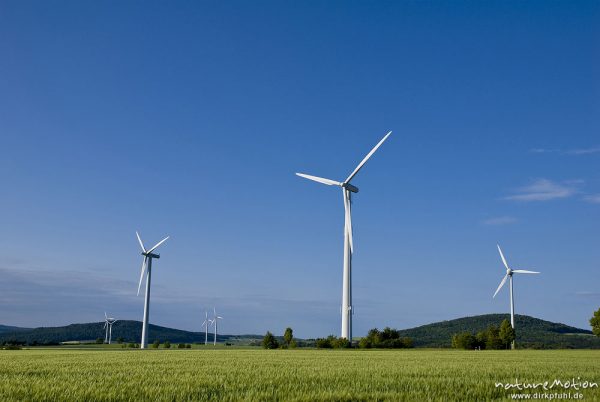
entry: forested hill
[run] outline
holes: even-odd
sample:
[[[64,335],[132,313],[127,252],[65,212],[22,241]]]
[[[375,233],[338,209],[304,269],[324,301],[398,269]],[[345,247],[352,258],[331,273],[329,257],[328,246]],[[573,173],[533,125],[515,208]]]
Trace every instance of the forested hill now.
[[[600,338],[592,335],[592,331],[573,327],[564,324],[547,321],[524,315],[515,315],[516,339],[517,343],[520,347],[537,348],[600,348]],[[504,319],[510,320],[510,314],[489,314],[462,318],[434,323],[400,331],[400,336],[413,338],[415,347],[451,347],[451,338],[454,333],[469,332],[475,334],[486,329],[491,325],[499,326]]]
[[[8,327],[15,330],[0,332],[0,344],[6,342],[15,342],[33,344],[53,344],[70,341],[90,341],[105,337],[104,321],[96,323],[74,324],[61,327],[42,327],[31,329]],[[205,332],[193,332],[169,328],[150,324],[149,331],[149,344],[157,340],[163,341],[168,340],[173,343],[184,343],[205,342]],[[124,320],[113,323],[112,336],[113,343],[120,337],[126,342],[139,342],[142,328],[142,323],[138,321]],[[247,340],[262,338],[256,335],[246,335],[236,336],[218,334],[217,342]],[[213,334],[209,332],[208,339],[212,342]]]

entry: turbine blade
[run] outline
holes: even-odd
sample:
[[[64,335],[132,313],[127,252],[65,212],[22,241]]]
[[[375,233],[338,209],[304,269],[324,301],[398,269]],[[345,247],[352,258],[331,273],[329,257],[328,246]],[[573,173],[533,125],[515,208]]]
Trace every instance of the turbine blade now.
[[[108,319],[107,314],[105,311],[105,319]]]
[[[139,243],[141,247],[143,252],[146,253],[146,251],[144,247],[143,243],[140,237],[138,232],[136,230],[136,235]]]
[[[514,270],[511,272],[516,273],[533,274],[538,274],[541,273],[536,271],[522,270]]]
[[[353,232],[352,225],[351,212],[350,201],[348,197],[347,191],[344,189],[343,193],[344,193],[345,218],[345,224],[346,234],[348,235],[351,252],[353,252]]]
[[[500,290],[502,288],[506,281],[508,277],[508,273],[507,275],[505,275],[496,291],[493,296],[494,299],[495,297]]]
[[[139,294],[143,278],[143,276],[146,266],[147,257],[145,255],[142,264],[140,277],[137,294],[139,297]]]
[[[365,157],[348,177],[345,181],[345,183],[349,183],[353,178],[360,170],[363,166],[368,160],[383,143],[391,134],[393,132],[389,131],[379,142]]]
[[[106,321],[103,327],[103,329],[105,329],[108,323]]]
[[[168,239],[169,239],[170,236],[168,236],[162,240],[154,246],[151,249],[147,251],[147,253],[151,253],[153,251],[157,248]]]
[[[329,185],[334,185],[341,186],[342,183],[329,179],[319,177],[301,173],[296,173],[296,175],[304,178],[324,184]]]
[[[506,269],[511,269],[508,266],[508,265],[505,258],[499,245],[497,243],[498,250],[500,254],[502,260]]]

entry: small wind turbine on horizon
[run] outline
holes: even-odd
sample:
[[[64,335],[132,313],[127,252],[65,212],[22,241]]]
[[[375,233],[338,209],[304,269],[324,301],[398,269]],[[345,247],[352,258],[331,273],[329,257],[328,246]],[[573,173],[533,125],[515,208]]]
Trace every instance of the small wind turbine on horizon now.
[[[105,339],[105,343],[111,344],[112,332],[112,325],[119,320],[116,319],[111,317],[108,317],[106,311],[105,313],[105,322],[104,329],[106,329]]]
[[[207,345],[208,341],[208,330],[210,325],[212,325],[212,320],[208,319],[208,313],[209,312],[205,311],[205,319],[201,326],[205,328],[205,346]]]
[[[154,246],[148,250],[146,250],[138,232],[136,231],[137,238],[142,250],[143,259],[137,295],[139,296],[140,290],[144,275],[146,271],[146,284],[144,308],[143,325],[140,346],[141,350],[147,348],[148,337],[149,317],[150,285],[151,283],[151,274],[152,260],[161,258],[159,254],[155,254],[152,252],[156,249],[170,237],[168,236],[159,242]]]
[[[522,270],[515,270],[510,268],[507,262],[499,245],[497,247],[503,263],[506,269],[506,273],[500,284],[497,289],[493,296],[494,299],[495,297],[506,282],[509,278],[510,299],[511,321],[511,325],[514,330],[515,328],[514,306],[513,287],[513,273],[526,274],[537,274],[541,273],[536,271]],[[511,345],[511,348],[514,349],[515,345],[514,340]]]
[[[223,317],[217,316],[216,312],[216,308],[213,308],[214,312],[214,315],[212,320],[211,321],[213,325],[214,323],[214,336],[213,345],[215,345],[216,346],[218,330],[218,321],[219,319],[223,319]]]
[[[346,339],[352,342],[352,269],[353,240],[351,210],[351,193],[358,193],[359,189],[350,183],[355,176],[374,153],[392,133],[390,130],[363,159],[349,176],[342,182],[301,173],[296,173],[298,176],[324,184],[332,186],[338,186],[342,189],[345,214],[344,237],[344,251],[343,278],[341,318],[341,337]]]

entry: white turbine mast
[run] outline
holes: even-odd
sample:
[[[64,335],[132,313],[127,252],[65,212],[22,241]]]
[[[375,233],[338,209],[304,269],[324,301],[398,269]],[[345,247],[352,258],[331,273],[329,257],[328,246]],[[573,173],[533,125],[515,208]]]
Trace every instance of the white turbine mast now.
[[[146,272],[146,284],[144,308],[143,324],[140,347],[142,349],[147,348],[148,339],[149,317],[150,285],[151,283],[151,274],[152,260],[161,258],[159,254],[155,254],[152,252],[156,249],[170,237],[168,236],[159,242],[154,246],[148,250],[146,250],[138,232],[136,231],[137,238],[142,250],[143,259],[137,295],[139,296],[140,290],[144,275]]]
[[[296,173],[298,176],[324,184],[332,186],[338,186],[342,189],[345,214],[344,237],[344,253],[343,274],[341,324],[341,337],[346,339],[352,342],[352,269],[353,239],[351,209],[351,193],[358,193],[359,189],[350,183],[364,165],[375,152],[392,133],[390,130],[363,159],[349,176],[342,182],[301,173]]]
[[[105,311],[105,322],[104,329],[106,329],[105,338],[105,343],[111,344],[112,332],[112,325],[119,320],[116,319],[111,317],[108,317],[107,313]]]
[[[506,269],[506,273],[496,291],[493,296],[494,299],[500,290],[504,285],[508,279],[509,280],[510,298],[511,325],[514,330],[515,328],[514,306],[513,285],[513,274],[537,274],[541,273],[536,271],[522,270],[517,270],[510,268],[498,243],[497,247],[503,263]],[[511,345],[511,348],[514,349],[515,345],[514,340]]]
[[[208,319],[208,313],[209,312],[205,311],[205,319],[201,326],[202,327],[204,327],[205,331],[205,347],[208,343],[208,330],[210,325],[212,325],[212,320]]]
[[[216,308],[213,308],[214,313],[213,318],[213,319],[209,321],[214,325],[214,334],[213,345],[215,345],[216,346],[218,330],[218,321],[219,319],[223,319],[223,317],[217,315],[216,310]]]

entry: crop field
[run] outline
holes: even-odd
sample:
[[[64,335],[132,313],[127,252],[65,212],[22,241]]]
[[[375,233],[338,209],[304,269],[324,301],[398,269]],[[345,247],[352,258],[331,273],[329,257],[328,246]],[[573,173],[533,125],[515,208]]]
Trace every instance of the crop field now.
[[[542,383],[556,380],[600,383],[600,351],[580,350],[536,351],[531,350],[515,351],[391,350],[278,350],[236,349],[150,350],[102,349],[79,350],[58,348],[52,349],[35,349],[28,350],[0,351],[0,400],[42,400],[105,401],[128,400],[227,400],[338,401],[342,400],[443,401],[510,400],[512,394],[559,393],[582,394],[585,401],[600,401],[599,388],[555,388],[545,391],[541,389],[521,391],[496,388],[494,383]]]

